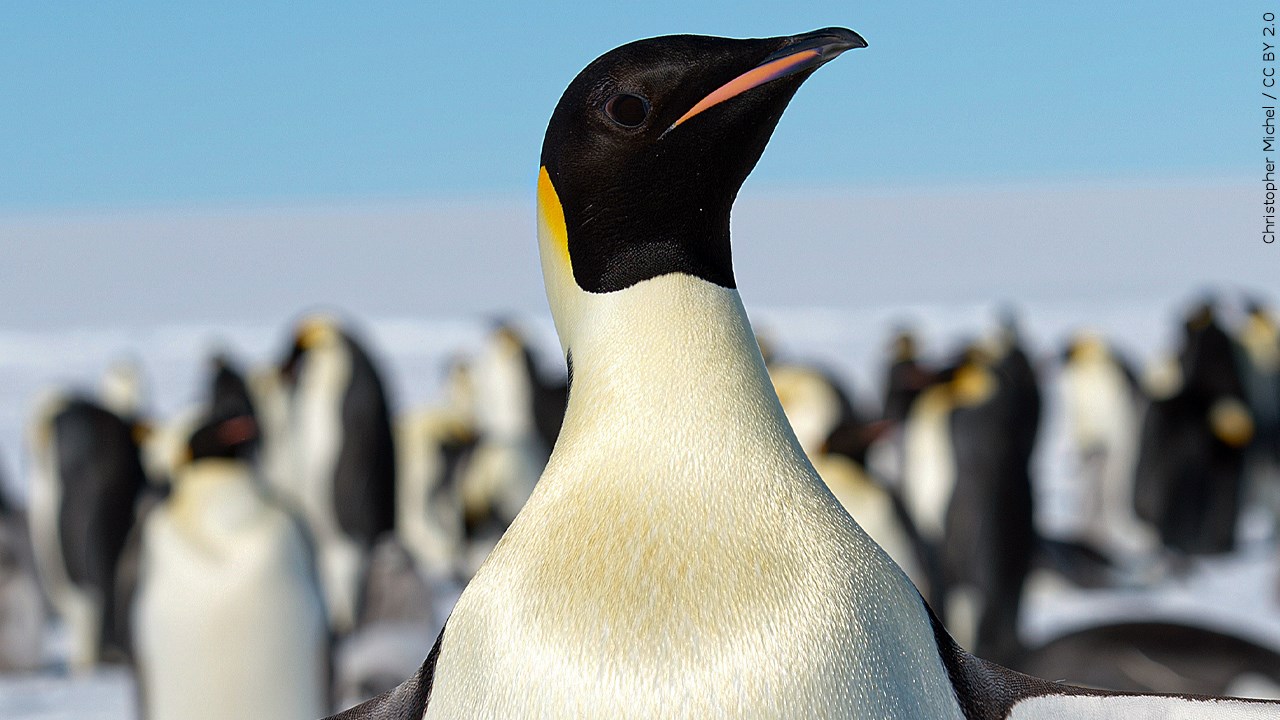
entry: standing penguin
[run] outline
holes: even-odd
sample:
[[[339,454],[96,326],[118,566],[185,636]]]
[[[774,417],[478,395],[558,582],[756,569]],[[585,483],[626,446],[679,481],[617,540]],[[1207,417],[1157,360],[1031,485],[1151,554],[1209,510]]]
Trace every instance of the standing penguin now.
[[[953,410],[949,421],[956,482],[947,506],[942,553],[942,573],[948,610],[961,613],[961,622],[972,628],[974,653],[1008,664],[1020,654],[1022,647],[1017,631],[1023,585],[1029,572],[1037,537],[1033,525],[1033,499],[1029,465],[1034,433],[1024,432],[1030,410],[1027,377],[1007,372],[1008,358],[995,362],[980,349],[970,349],[949,379]],[[950,623],[954,613],[948,612],[946,618]]]
[[[210,415],[214,417],[244,416],[252,419],[257,426],[261,427],[250,390],[244,376],[229,356],[223,353],[216,353],[211,360],[212,370],[210,384]],[[253,443],[247,450],[255,453],[261,438],[256,433]]]
[[[257,426],[247,414],[204,415],[189,436],[184,460],[174,469],[172,494],[148,514],[142,525],[141,550],[133,616],[134,645],[142,704],[147,720],[231,720],[235,719],[310,720],[327,711],[329,641],[322,597],[307,540],[299,522],[265,498],[248,460],[257,439]]]
[[[1252,301],[1247,306],[1247,315],[1237,337],[1242,378],[1248,404],[1255,423],[1255,434],[1249,453],[1250,494],[1269,508],[1275,517],[1280,517],[1280,326],[1272,315],[1260,302]]]
[[[563,349],[573,357],[573,384],[561,436],[531,498],[465,591],[419,671],[397,689],[338,716],[343,720],[507,718],[917,718],[933,720],[1154,717],[1274,718],[1280,706],[1198,698],[1123,697],[1036,680],[975,658],[954,644],[901,571],[840,507],[804,455],[773,391],[734,279],[729,242],[729,208],[792,95],[816,67],[865,42],[849,29],[831,28],[795,36],[748,40],[682,35],[643,40],[615,49],[593,62],[570,84],[549,121],[538,184],[539,245],[548,295]]]
[[[352,630],[358,613],[358,600],[361,578],[369,551],[382,535],[393,530],[395,521],[395,455],[388,404],[381,379],[367,351],[348,333],[343,331],[331,317],[314,316],[301,321],[282,371],[293,383],[291,406],[294,469],[297,475],[300,508],[314,538],[332,629],[339,634]]]
[[[38,571],[51,603],[71,629],[71,668],[84,672],[103,659],[120,659],[125,643],[118,633],[115,586],[119,557],[135,520],[136,503],[146,484],[133,426],[94,401],[79,397],[55,397],[41,407],[31,433],[31,453],[33,461],[29,518]]]
[[[474,412],[477,437],[474,447],[467,449],[469,455],[457,488],[464,514],[465,556],[463,562],[463,575],[469,578],[484,559],[530,495],[554,443],[563,414],[564,390],[557,396],[540,377],[526,340],[516,327],[508,323],[499,323],[470,369],[475,391]]]
[[[974,647],[977,652],[1008,662],[1021,651],[1016,630],[1022,587],[1029,569],[1035,543],[1027,437],[1021,431],[1026,396],[1017,379],[1003,372],[986,347],[975,345],[965,350],[953,365],[935,374],[934,384],[922,391],[911,408],[905,430],[904,496],[913,520],[919,526],[930,603],[962,641]]]
[[[1042,401],[1037,374],[1023,346],[1023,341],[1016,314],[1012,309],[1006,308],[1002,312],[995,337],[989,342],[993,359],[992,368],[1000,377],[1001,384],[1008,389],[1009,395],[1007,399],[1008,429],[1015,434],[1017,441],[1017,450],[1022,456],[1021,462],[1030,463],[1036,442],[1040,423]]]
[[[1141,392],[1132,369],[1102,338],[1091,333],[1079,333],[1063,354],[1059,379],[1062,389],[1063,411],[1085,503],[1082,514],[1085,519],[1084,534],[1102,547],[1135,557],[1144,556],[1155,548],[1156,539],[1150,526],[1138,519],[1133,510],[1134,474],[1137,460]]]
[[[459,579],[466,580],[464,513],[458,485],[476,443],[474,410],[475,400],[469,365],[459,357],[450,365],[445,382],[446,405],[416,412],[399,418],[396,428],[397,472],[397,537],[413,557],[419,570],[433,587],[449,593],[449,586]]]
[[[883,411],[882,418],[895,423],[904,423],[916,396],[931,382],[932,374],[920,364],[918,352],[918,342],[915,335],[911,330],[903,328],[896,332],[891,343],[891,361],[886,373]]]
[[[1144,419],[1135,484],[1135,508],[1139,516],[1155,525],[1165,547],[1183,554],[1225,553],[1234,550],[1242,490],[1245,452],[1254,435],[1254,422],[1243,398],[1243,388],[1235,364],[1231,340],[1218,323],[1211,303],[1197,305],[1184,322],[1183,342],[1176,364],[1169,364],[1164,382],[1150,383],[1151,400]]]

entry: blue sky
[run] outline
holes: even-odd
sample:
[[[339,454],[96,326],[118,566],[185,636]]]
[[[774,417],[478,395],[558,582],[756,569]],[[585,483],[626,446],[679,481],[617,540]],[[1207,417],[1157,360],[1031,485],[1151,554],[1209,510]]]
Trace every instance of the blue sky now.
[[[508,5],[480,2],[281,3],[259,2],[8,3],[0,33],[0,213],[44,213],[61,210],[275,204],[415,198],[510,197],[530,191],[545,123],[564,86],[587,61],[614,46],[644,36],[680,32],[749,36],[786,34],[844,24],[862,33],[871,44],[819,72],[798,95],[752,181],[762,187],[948,186],[1071,181],[1252,180],[1257,171],[1263,3],[1113,3],[667,2],[589,3],[542,0]]]

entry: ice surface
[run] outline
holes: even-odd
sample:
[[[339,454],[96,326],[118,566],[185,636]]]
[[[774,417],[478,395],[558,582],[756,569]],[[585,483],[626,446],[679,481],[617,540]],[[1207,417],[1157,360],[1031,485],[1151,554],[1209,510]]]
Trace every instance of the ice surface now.
[[[207,356],[214,349],[227,349],[244,363],[256,365],[278,360],[286,348],[287,326],[192,324],[49,331],[0,330],[0,450],[9,487],[19,498],[25,495],[24,429],[36,398],[52,386],[94,388],[103,369],[111,362],[127,356],[140,362],[150,389],[148,412],[164,418],[193,401],[202,387]],[[1159,616],[1232,629],[1252,639],[1280,645],[1280,618],[1274,599],[1277,571],[1275,554],[1254,549],[1231,558],[1197,563],[1186,579],[1151,590],[1076,591],[1029,595],[1024,629],[1032,640],[1095,620]],[[1002,297],[990,303],[946,303],[859,308],[748,308],[756,327],[770,335],[782,357],[821,363],[850,385],[859,403],[876,406],[885,349],[891,328],[905,323],[915,327],[923,338],[925,355],[942,358],[961,342],[989,331]],[[1115,298],[1066,302],[1041,301],[1018,304],[1027,344],[1045,372],[1047,407],[1036,463],[1043,522],[1048,525],[1070,526],[1074,505],[1060,423],[1056,416],[1050,361],[1071,331],[1086,326],[1108,334],[1132,359],[1147,361],[1171,349],[1175,314],[1189,298],[1171,295],[1118,302]],[[385,368],[395,410],[406,411],[437,401],[437,386],[449,358],[476,350],[489,326],[486,318],[360,320],[358,326]],[[76,679],[57,674],[0,677],[0,717],[12,720],[122,720],[133,716],[132,682],[126,673],[116,670]],[[548,374],[564,371],[554,330],[547,315],[519,315]]]

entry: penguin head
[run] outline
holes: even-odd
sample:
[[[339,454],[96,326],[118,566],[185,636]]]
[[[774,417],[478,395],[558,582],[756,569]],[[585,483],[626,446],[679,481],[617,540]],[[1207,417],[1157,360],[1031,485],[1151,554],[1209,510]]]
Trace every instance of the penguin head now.
[[[1211,297],[1205,297],[1196,303],[1187,314],[1184,323],[1184,327],[1188,336],[1205,331],[1211,326],[1216,324],[1216,300]]]
[[[914,332],[907,328],[900,328],[895,333],[891,341],[890,348],[893,362],[898,363],[916,362],[918,355],[918,344]]]
[[[1098,362],[1106,361],[1110,354],[1105,340],[1096,331],[1084,330],[1076,333],[1062,353],[1060,361],[1064,364],[1075,363]]]
[[[729,214],[738,190],[760,157],[782,113],[801,83],[818,67],[847,50],[867,46],[861,36],[844,28],[830,28],[794,36],[759,39],[738,39],[685,35],[645,39],[616,48],[593,61],[571,82],[552,114],[543,145],[538,185],[540,245],[549,298],[556,318],[575,293],[602,294],[623,290],[648,279],[671,273],[684,273],[725,288],[735,288],[729,241]]]
[[[318,314],[305,317],[297,326],[289,352],[280,369],[281,375],[289,382],[296,381],[303,357],[309,352],[320,350],[338,348],[345,340],[338,320],[331,316]]]
[[[192,431],[187,444],[187,462],[195,462],[206,459],[248,459],[256,448],[259,435],[258,425],[252,415],[223,413],[207,416],[201,424]]]
[[[992,368],[994,358],[988,348],[982,343],[972,343],[962,350],[953,362],[938,373],[935,379],[953,408],[973,407],[986,403],[998,390],[998,378]]]

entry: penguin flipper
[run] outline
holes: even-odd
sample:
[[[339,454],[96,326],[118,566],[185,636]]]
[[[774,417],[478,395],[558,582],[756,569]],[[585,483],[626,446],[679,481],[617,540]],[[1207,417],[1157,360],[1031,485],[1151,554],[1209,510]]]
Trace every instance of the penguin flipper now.
[[[438,637],[420,669],[410,678],[395,688],[325,720],[421,720],[429,703],[434,681],[436,665],[440,654],[444,631],[443,627]]]

